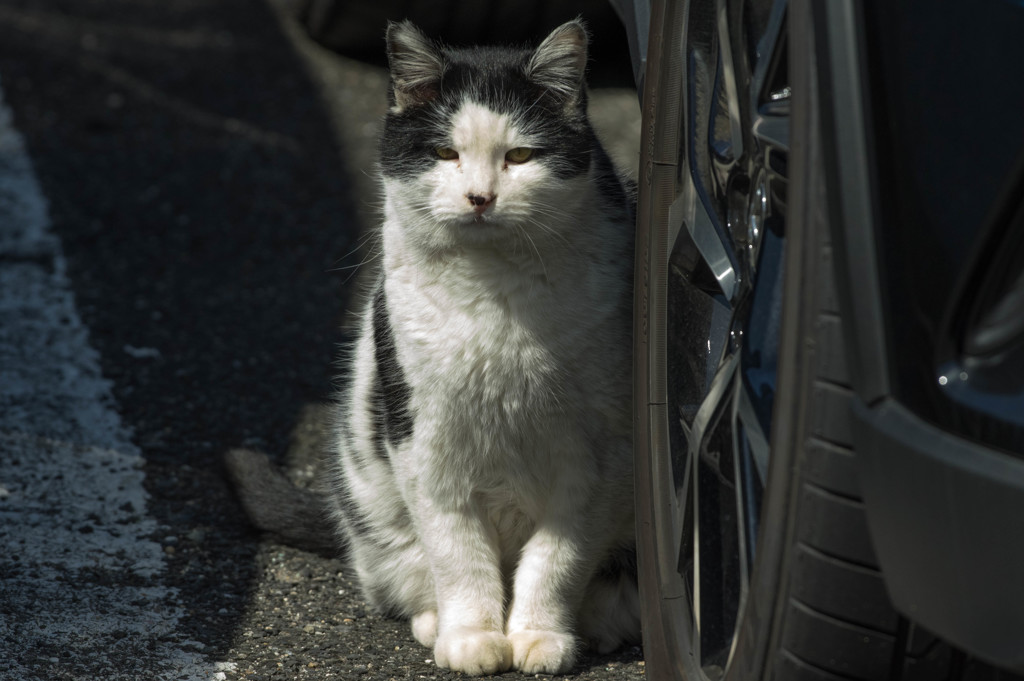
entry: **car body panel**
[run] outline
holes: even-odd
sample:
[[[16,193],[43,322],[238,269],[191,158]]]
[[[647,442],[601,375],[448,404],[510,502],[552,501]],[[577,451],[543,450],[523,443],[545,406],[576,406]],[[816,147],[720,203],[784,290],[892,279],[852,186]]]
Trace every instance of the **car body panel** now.
[[[965,338],[970,326],[961,319],[977,292],[963,283],[993,276],[978,255],[996,239],[1011,239],[1010,223],[993,225],[991,216],[1019,213],[1001,207],[1008,186],[1016,186],[1017,157],[1024,144],[1024,88],[999,68],[1022,68],[1024,57],[1019,41],[1006,36],[1024,34],[1024,7],[1001,0],[972,3],[969,12],[952,5],[838,1],[814,5],[822,93],[826,91],[824,125],[833,240],[837,245],[837,289],[851,326],[847,331],[858,399],[854,410],[857,459],[871,535],[893,603],[904,615],[973,655],[1004,668],[1024,671],[1024,579],[1024,464],[1020,421],[992,408],[985,385],[974,384],[975,396],[950,384],[950,366],[956,366],[956,383],[970,384],[970,374],[963,369]],[[1010,333],[1001,351],[986,358],[1010,373],[1024,339]],[[961,83],[986,64],[994,71],[957,93],[939,92],[944,82]],[[1020,33],[982,30],[997,17],[1019,26]],[[1024,393],[1002,392],[1002,410],[1013,400],[1024,414]],[[995,297],[1013,295],[1013,278],[997,272],[1006,285]],[[999,124],[999,149],[994,149],[987,121]],[[951,103],[964,95],[970,105],[928,105],[934,98]],[[957,36],[959,61],[948,56],[951,36]],[[916,43],[930,35],[935,42],[927,50]],[[998,108],[996,101],[1014,106],[1014,116]]]

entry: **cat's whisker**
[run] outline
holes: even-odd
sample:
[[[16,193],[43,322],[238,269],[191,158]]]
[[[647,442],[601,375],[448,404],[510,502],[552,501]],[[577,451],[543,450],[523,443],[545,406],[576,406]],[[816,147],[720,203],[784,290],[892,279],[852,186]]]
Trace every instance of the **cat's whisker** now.
[[[377,243],[370,247],[371,254],[375,248],[379,249],[380,245],[379,234],[375,231],[368,231],[360,235],[355,246],[344,255],[334,261],[331,267],[325,271],[330,272],[361,266],[361,264],[338,267],[335,267],[337,264],[364,250],[368,243],[375,241]],[[368,260],[364,259],[364,263]]]
[[[517,224],[516,228],[519,233],[523,236],[526,241],[532,248],[541,266],[545,281],[550,280],[544,260],[535,242],[526,230]]]
[[[384,251],[377,251],[369,254],[360,262],[355,264],[332,268],[327,270],[328,273],[350,270],[349,275],[342,281],[342,285],[347,284],[358,272],[364,266],[381,258]]]
[[[562,234],[545,223],[545,222],[534,219],[529,219],[530,223],[538,227],[541,231],[550,236],[556,241],[559,242],[574,253],[578,254],[582,253],[581,249],[570,241]]]

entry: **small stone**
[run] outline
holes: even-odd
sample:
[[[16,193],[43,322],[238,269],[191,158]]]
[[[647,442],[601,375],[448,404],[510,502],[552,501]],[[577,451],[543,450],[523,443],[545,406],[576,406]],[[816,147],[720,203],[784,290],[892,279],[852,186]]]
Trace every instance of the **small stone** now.
[[[125,344],[123,347],[123,351],[131,357],[137,359],[155,359],[160,357],[160,352],[158,349],[149,347],[137,347],[130,344]]]
[[[288,569],[282,566],[277,568],[272,571],[274,578],[279,582],[291,584],[299,583],[305,580],[304,579],[303,575],[297,572]]]

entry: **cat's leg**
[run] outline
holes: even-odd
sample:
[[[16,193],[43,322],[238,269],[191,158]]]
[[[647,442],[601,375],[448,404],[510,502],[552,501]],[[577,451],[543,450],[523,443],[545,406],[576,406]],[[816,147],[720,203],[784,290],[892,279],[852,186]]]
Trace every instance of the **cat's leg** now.
[[[344,498],[348,501],[338,509],[338,514],[346,527],[350,557],[365,597],[376,610],[395,615],[410,617],[413,636],[423,647],[434,648],[437,635],[437,618],[434,583],[428,559],[408,514],[399,500],[387,500],[388,494],[397,494],[384,486],[360,485],[359,473],[350,472],[354,486],[373,499],[364,499],[363,505],[357,504],[358,497],[349,492]]]
[[[430,557],[437,597],[437,636],[434,648],[435,661],[440,666],[472,675],[491,674],[507,670],[512,664],[512,647],[503,632],[504,594],[496,536],[479,504],[471,500],[457,508],[422,497],[416,511],[419,526]]]
[[[507,633],[513,647],[513,666],[526,673],[560,674],[569,671],[575,663],[579,641],[573,631],[586,588],[597,566],[608,553],[611,544],[620,533],[608,530],[621,522],[621,503],[616,506],[594,491],[598,488],[569,482],[555,487],[544,515],[524,547],[514,580],[513,597],[507,624]],[[627,508],[630,497],[625,496]]]
[[[373,535],[351,533],[348,544],[350,558],[364,596],[374,610],[387,614],[413,618],[413,633],[418,642],[427,647],[432,647],[434,635],[429,626],[429,618],[422,618],[418,627],[416,617],[435,612],[434,588],[430,569],[422,548],[413,540],[403,545],[388,545],[379,543]]]
[[[330,500],[334,517],[345,536],[350,559],[365,597],[376,611],[413,618],[413,634],[422,645],[433,647],[437,626],[431,626],[431,620],[436,621],[435,589],[429,562],[401,493],[388,457],[381,455],[380,445],[359,419],[351,419],[338,429],[338,458],[332,481]]]
[[[524,547],[521,560],[515,575],[513,590],[514,596],[508,619],[507,632],[513,647],[513,666],[526,673],[561,674],[572,668],[577,655],[577,638],[572,634],[574,605],[579,599],[579,586],[573,582],[579,579],[577,561],[570,557],[580,555],[584,548],[575,540],[578,533],[570,523],[548,522],[539,526]]]
[[[436,642],[437,636],[437,632],[438,618],[436,610],[425,610],[414,615],[411,619],[411,625],[414,638],[423,646],[429,648],[433,648]]]

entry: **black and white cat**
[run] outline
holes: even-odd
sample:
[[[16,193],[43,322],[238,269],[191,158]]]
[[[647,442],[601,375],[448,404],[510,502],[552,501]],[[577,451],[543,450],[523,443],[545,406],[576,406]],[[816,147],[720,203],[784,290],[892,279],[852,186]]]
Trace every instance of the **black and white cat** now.
[[[582,22],[572,21],[554,30],[536,50],[495,48],[450,49],[433,43],[409,22],[389,25],[390,102],[380,146],[384,199],[381,277],[368,304],[351,364],[351,383],[338,407],[337,439],[328,502],[368,601],[383,611],[411,618],[414,638],[434,650],[436,664],[470,674],[492,674],[512,667],[527,673],[562,673],[572,668],[581,642],[604,652],[639,638],[639,608],[635,577],[630,385],[632,242],[632,201],[587,121],[584,77],[588,38]]]

